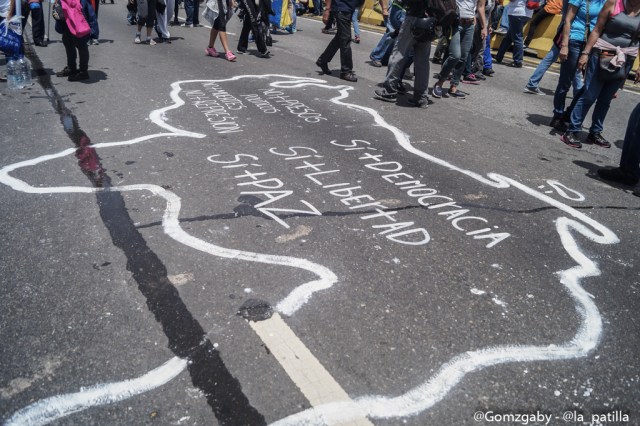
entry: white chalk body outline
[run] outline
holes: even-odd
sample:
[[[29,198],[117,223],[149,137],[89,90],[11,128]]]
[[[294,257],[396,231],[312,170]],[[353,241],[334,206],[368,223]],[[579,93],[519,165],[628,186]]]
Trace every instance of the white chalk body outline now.
[[[349,86],[332,86],[322,80],[274,74],[262,75],[244,75],[218,80],[186,80],[172,83],[170,96],[174,104],[152,111],[149,116],[150,120],[170,133],[158,133],[126,141],[97,143],[92,148],[99,149],[135,144],[169,136],[203,138],[207,135],[175,128],[164,121],[165,113],[186,104],[179,96],[181,85],[192,83],[218,83],[235,81],[246,78],[263,79],[282,79],[269,84],[273,87],[291,89],[311,86],[339,91],[339,95],[328,100],[334,104],[368,113],[373,117],[375,124],[390,131],[404,150],[430,162],[460,173],[496,189],[515,188],[565,213],[568,217],[560,217],[554,222],[563,247],[578,265],[558,273],[560,282],[573,300],[581,321],[577,333],[570,341],[559,345],[537,346],[499,346],[470,351],[456,356],[442,366],[433,377],[396,398],[377,395],[363,396],[352,401],[321,405],[292,415],[278,421],[273,425],[326,424],[345,422],[366,415],[371,418],[386,418],[416,415],[437,403],[468,374],[490,366],[511,362],[549,361],[584,357],[597,346],[602,332],[602,321],[599,311],[589,295],[580,285],[581,279],[601,275],[598,266],[581,251],[573,234],[577,234],[599,244],[614,244],[619,242],[618,237],[605,226],[567,205],[508,177],[493,172],[484,176],[428,154],[412,145],[407,134],[386,122],[378,112],[371,108],[344,102],[353,88]],[[298,286],[276,305],[276,310],[289,317],[306,304],[315,292],[331,288],[337,281],[337,276],[327,268],[304,259],[223,248],[191,236],[180,227],[179,218],[181,200],[176,194],[159,186],[144,184],[105,188],[70,186],[50,188],[34,187],[10,175],[12,171],[76,153],[76,148],[69,148],[58,153],[16,163],[0,169],[0,182],[18,191],[33,194],[72,193],[94,193],[102,191],[147,191],[165,199],[167,204],[162,221],[163,231],[173,239],[192,248],[220,257],[300,268],[314,273],[319,279]],[[38,401],[14,413],[7,421],[7,425],[30,424],[45,424],[58,418],[96,405],[118,401],[162,385],[178,375],[186,366],[186,361],[174,358],[163,365],[141,377],[147,378],[161,370],[168,380],[157,380],[152,388],[148,381],[137,379],[95,386],[77,393],[55,396]],[[137,380],[141,383],[136,389],[141,392],[118,393],[119,386],[126,383],[130,387]],[[85,393],[100,390],[100,398],[87,398]]]

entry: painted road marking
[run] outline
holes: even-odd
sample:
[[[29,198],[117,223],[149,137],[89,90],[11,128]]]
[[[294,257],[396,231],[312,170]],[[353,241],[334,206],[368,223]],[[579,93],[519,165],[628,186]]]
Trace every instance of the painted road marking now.
[[[249,321],[250,326],[259,336],[295,384],[314,407],[325,404],[340,402],[353,402],[348,395],[337,382],[284,321],[277,312],[272,317],[263,321]],[[362,412],[362,418],[333,424],[360,426],[373,425]]]

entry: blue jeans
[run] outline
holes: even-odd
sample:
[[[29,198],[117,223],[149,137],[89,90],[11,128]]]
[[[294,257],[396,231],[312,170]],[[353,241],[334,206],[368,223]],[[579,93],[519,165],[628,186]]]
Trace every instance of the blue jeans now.
[[[588,60],[587,71],[585,77],[585,85],[582,95],[575,104],[570,116],[570,123],[567,130],[570,132],[576,132],[580,131],[583,122],[591,106],[595,103],[594,110],[592,114],[592,123],[590,129],[590,133],[599,133],[603,131],[603,124],[609,109],[611,101],[614,95],[621,86],[623,80],[604,81],[600,79],[598,75],[599,59],[599,54],[592,54]],[[627,60],[625,67],[627,76],[632,66],[631,60]]]
[[[485,40],[485,44],[486,43],[484,52],[483,57],[483,69],[491,69],[492,67],[491,44],[490,46],[491,41],[491,37],[487,36]]]
[[[358,18],[359,12],[359,8],[356,8],[353,13],[352,16],[353,32],[354,30],[355,37],[359,37],[360,36],[359,23]]]
[[[438,76],[439,80],[444,81],[449,74],[453,72],[451,82],[451,86],[458,86],[460,82],[460,78],[464,68],[467,57],[472,46],[475,26],[474,24],[460,24],[453,32],[449,45],[449,56],[443,64],[440,72]]]
[[[392,38],[392,35],[396,29],[399,29],[406,16],[406,12],[398,7],[394,4],[389,11],[388,17],[386,21],[386,31],[370,55],[370,59],[381,62],[385,56],[389,56],[395,43],[395,38]]]
[[[513,42],[513,60],[516,65],[522,65],[524,53],[523,32],[523,28],[529,19],[527,16],[515,16],[509,15],[509,28],[504,38],[501,43],[496,56],[496,61],[501,62],[507,50]]]
[[[629,119],[622,150],[622,156],[620,162],[620,168],[634,177],[638,179],[640,178],[640,102],[632,112]]]
[[[558,58],[560,49],[554,42],[551,49],[539,64],[530,78],[527,84],[527,87],[532,88],[538,88],[540,82],[548,69]],[[582,89],[583,85],[582,75],[580,71],[576,70],[573,80],[572,86],[573,88],[573,95],[575,99],[579,91]]]
[[[554,115],[559,116],[564,114],[566,97],[569,89],[577,71],[577,64],[583,44],[583,41],[570,40],[568,47],[568,56],[566,60],[561,63],[559,79],[554,96]]]
[[[186,16],[185,24],[189,25],[191,24],[195,25],[199,25],[199,0],[185,0],[184,5]]]

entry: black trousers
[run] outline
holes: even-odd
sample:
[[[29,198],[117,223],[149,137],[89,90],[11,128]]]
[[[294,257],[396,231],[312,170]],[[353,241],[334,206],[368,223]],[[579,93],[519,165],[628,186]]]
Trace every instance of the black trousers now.
[[[351,73],[353,70],[353,66],[351,46],[351,25],[352,13],[348,12],[329,12],[335,15],[337,30],[336,34],[325,50],[320,56],[319,61],[323,63],[329,63],[338,51],[340,51],[341,74]]]
[[[27,5],[23,5],[22,13],[24,15],[22,23],[24,29],[30,14],[32,21],[32,34],[34,42],[40,42],[44,41],[45,29],[43,8],[42,4],[40,8],[32,9]]]
[[[539,23],[540,23],[548,16],[554,16],[543,9],[545,8],[541,8],[533,14],[533,16],[529,24],[529,28],[526,37],[524,41],[524,45],[528,47],[534,35],[534,33]]]
[[[62,35],[62,41],[66,51],[67,59],[67,67],[72,71],[78,70],[82,72],[88,71],[89,55],[89,49],[87,43],[88,38],[86,37],[81,39],[73,36],[67,28],[65,28]],[[79,66],[75,63],[79,55]]]
[[[254,37],[255,42],[259,52],[263,54],[267,52],[268,49],[266,45],[266,25],[262,21],[264,15],[264,11],[257,11],[254,0],[240,0],[239,5],[244,11],[243,23],[242,28],[238,42],[237,50],[245,52],[248,47],[248,41],[249,33],[252,32]]]

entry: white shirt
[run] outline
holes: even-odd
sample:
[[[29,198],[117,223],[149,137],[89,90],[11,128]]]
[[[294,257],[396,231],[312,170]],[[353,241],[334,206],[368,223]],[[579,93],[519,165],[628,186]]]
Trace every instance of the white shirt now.
[[[508,11],[508,16],[525,16],[531,18],[534,11],[526,8],[527,0],[513,0],[507,5]]]
[[[456,0],[460,15],[461,18],[474,18],[477,4],[477,0]]]

